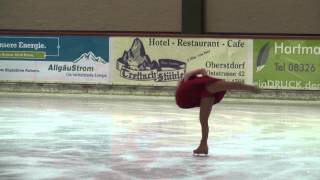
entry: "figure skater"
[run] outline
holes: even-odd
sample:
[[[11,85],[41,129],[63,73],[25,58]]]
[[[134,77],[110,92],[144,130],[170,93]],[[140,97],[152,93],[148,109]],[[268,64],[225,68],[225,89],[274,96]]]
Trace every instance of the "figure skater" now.
[[[209,116],[211,112],[213,105],[219,103],[223,98],[227,90],[242,90],[256,93],[260,92],[258,88],[254,86],[239,83],[235,82],[228,82],[223,80],[208,76],[205,69],[196,69],[185,74],[183,79],[179,81],[177,87],[175,96],[176,98],[176,104],[181,108],[185,109],[189,108],[200,107],[200,111],[199,116],[201,126],[202,136],[200,143],[197,149],[193,151],[194,155],[208,155],[208,147],[207,143],[209,130],[208,121]]]

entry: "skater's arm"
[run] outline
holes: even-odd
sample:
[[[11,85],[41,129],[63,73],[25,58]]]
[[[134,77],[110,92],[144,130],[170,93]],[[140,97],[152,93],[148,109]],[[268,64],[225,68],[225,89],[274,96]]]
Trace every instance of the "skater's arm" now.
[[[206,70],[203,68],[199,69],[196,69],[186,73],[184,76],[183,80],[187,81],[185,80],[187,80],[194,75],[200,74],[205,75],[207,75]]]
[[[179,87],[183,81],[186,81],[191,77],[198,74],[207,75],[206,70],[203,68],[199,69],[197,69],[190,71],[186,73],[185,74],[183,78],[179,81],[178,80],[177,87]]]

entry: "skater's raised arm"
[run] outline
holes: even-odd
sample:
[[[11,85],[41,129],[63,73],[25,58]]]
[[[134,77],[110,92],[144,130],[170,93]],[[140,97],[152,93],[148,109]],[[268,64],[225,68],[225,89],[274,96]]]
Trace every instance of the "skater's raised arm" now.
[[[203,75],[207,75],[206,70],[203,68],[199,69],[196,69],[185,73],[184,77],[180,80],[178,81],[177,86],[178,87],[181,85],[182,81],[187,81],[191,77],[195,75],[201,74]]]
[[[206,70],[203,68],[199,69],[197,69],[187,72],[184,76],[183,80],[185,81],[189,79],[191,77],[198,74],[207,75]]]

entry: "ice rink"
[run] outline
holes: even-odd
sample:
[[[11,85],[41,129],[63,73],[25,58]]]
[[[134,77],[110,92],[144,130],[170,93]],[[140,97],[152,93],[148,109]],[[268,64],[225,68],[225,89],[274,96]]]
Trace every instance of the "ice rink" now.
[[[201,135],[198,117],[198,109],[191,109],[185,110],[177,108],[172,98],[138,97],[61,95],[0,94],[0,180],[61,179],[65,180],[72,179],[114,179],[118,180],[127,179],[171,179],[256,180],[320,180],[320,102],[289,101],[224,99],[220,104],[214,106],[210,119],[209,157],[192,157],[192,150],[197,147]]]

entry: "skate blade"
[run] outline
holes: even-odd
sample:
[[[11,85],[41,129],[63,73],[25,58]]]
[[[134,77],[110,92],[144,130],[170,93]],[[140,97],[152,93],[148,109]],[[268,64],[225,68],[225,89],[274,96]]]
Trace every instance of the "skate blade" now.
[[[193,153],[193,156],[196,157],[208,157],[208,154],[200,153]]]

